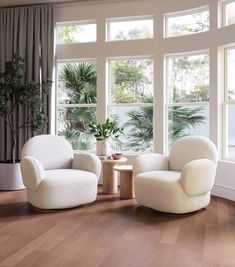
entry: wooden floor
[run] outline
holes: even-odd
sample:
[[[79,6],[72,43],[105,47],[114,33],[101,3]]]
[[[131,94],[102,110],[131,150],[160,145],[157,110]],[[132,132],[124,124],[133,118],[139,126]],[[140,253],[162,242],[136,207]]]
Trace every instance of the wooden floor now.
[[[27,204],[25,190],[13,192],[0,192],[0,267],[12,266],[31,267],[94,267],[98,266],[105,267],[159,267],[170,266],[189,267],[193,266],[218,267],[235,266],[235,203],[221,198],[213,197],[210,206],[200,211],[185,215],[164,214],[138,205],[134,200],[120,200],[118,195],[103,195],[99,193],[97,202],[72,209],[57,211],[40,211]]]

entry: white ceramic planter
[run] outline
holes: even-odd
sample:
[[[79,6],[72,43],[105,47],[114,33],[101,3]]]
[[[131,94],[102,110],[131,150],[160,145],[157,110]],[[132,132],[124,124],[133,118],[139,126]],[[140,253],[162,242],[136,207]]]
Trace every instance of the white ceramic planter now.
[[[22,181],[22,177],[20,167],[20,163],[0,163],[0,190],[15,190],[24,189],[25,187]]]
[[[110,154],[110,145],[107,139],[105,140],[97,140],[96,143],[96,154],[99,156],[109,156]]]

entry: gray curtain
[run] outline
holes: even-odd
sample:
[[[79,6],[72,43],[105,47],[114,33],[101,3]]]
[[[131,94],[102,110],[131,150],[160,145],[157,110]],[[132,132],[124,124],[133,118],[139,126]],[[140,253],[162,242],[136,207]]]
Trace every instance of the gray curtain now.
[[[48,79],[52,79],[53,62],[54,54],[54,5],[39,5],[37,6],[30,6],[0,9],[0,72],[4,72],[5,61],[12,59],[14,53],[19,52],[24,57],[26,65],[26,70],[25,81],[44,81]],[[6,160],[10,159],[11,153],[9,145],[11,141],[9,130],[3,119],[0,117],[0,160]],[[18,138],[17,157],[19,160],[21,149],[26,140],[33,136],[34,133],[29,129],[22,129]],[[22,120],[26,116],[25,111],[19,106],[15,116],[15,123],[20,125]],[[50,119],[50,95],[44,101],[44,111]],[[43,133],[50,133],[49,122],[47,126],[43,131]]]

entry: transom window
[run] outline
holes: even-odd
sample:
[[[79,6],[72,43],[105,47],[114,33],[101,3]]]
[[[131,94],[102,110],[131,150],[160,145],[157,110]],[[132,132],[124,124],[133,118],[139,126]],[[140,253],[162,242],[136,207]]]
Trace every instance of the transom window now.
[[[153,18],[151,17],[135,17],[131,18],[123,18],[111,19],[107,19],[107,41],[129,40],[142,39],[153,38]]]
[[[230,1],[226,1],[222,2],[222,10],[223,22],[223,26],[225,26],[230,25],[235,23],[235,1],[233,0],[228,0]]]
[[[192,34],[207,31],[209,30],[209,8],[207,7],[201,7],[203,8],[198,8],[196,9],[183,11],[175,13],[166,14],[165,17],[165,36],[168,37],[178,36]]]
[[[92,42],[96,42],[97,38],[96,27],[96,22],[92,21],[78,21],[78,22],[62,24],[58,23],[57,26],[57,44],[62,44],[81,43]]]

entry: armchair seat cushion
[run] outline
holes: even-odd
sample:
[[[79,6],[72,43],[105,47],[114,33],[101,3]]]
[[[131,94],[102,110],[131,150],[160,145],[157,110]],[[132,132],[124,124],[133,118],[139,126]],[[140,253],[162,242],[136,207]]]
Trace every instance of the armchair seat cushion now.
[[[69,208],[73,207],[87,203],[93,202],[96,198],[97,194],[97,176],[93,173],[87,171],[70,169],[57,169],[53,170],[49,170],[45,171],[45,175],[43,180],[35,193],[29,190],[27,191],[30,201],[33,205],[42,209],[48,209],[52,207],[55,209]]]
[[[194,211],[202,208],[208,205],[210,200],[210,191],[206,195],[202,195],[194,197],[190,197],[186,195],[180,183],[181,172],[175,171],[152,171],[139,174],[135,177],[135,194],[137,202],[142,205],[149,207],[156,210],[161,211],[172,213],[182,213]]]
[[[156,186],[156,185],[160,188],[164,188],[175,187],[179,182],[181,174],[181,172],[175,171],[148,171],[150,172],[146,172],[138,174],[135,179],[136,183],[138,183],[138,181],[142,184],[148,185],[151,186]]]

